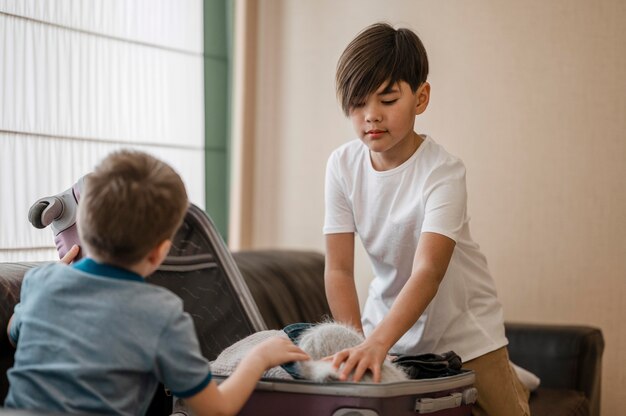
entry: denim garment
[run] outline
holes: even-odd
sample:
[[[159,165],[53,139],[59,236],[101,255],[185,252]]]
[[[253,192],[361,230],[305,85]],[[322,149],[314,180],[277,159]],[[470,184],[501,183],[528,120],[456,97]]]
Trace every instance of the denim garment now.
[[[312,327],[316,324],[308,323],[295,323],[286,326],[282,329],[288,336],[294,344],[298,345],[299,338],[303,332]],[[294,362],[289,362],[281,365],[281,367],[291,375],[294,379],[301,380],[305,379],[299,373],[297,364]]]

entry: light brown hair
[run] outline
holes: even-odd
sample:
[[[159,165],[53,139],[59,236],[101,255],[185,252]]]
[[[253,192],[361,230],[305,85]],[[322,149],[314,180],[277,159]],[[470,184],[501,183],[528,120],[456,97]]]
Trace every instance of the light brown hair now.
[[[417,35],[409,29],[401,28],[397,30],[385,23],[376,23],[364,29],[348,45],[342,54],[338,62],[336,74],[336,87],[337,95],[344,113],[348,115],[351,108],[358,103],[362,102],[386,82],[388,88],[400,81],[404,81],[408,83],[414,93],[426,80],[428,75],[428,60],[425,48]]]
[[[172,237],[182,222],[188,206],[188,198],[182,179],[168,164],[144,152],[129,150],[121,150],[108,155],[85,180],[84,186],[79,203],[78,222],[79,236],[89,255],[93,256],[106,263],[121,266],[131,266],[139,261],[161,242]]]

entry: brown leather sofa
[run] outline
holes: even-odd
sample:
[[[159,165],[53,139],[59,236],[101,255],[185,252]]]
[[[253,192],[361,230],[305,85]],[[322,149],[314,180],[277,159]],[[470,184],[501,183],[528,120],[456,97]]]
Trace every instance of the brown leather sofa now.
[[[542,381],[540,388],[532,394],[530,403],[532,416],[600,416],[601,361],[604,345],[602,334],[599,329],[586,326],[570,326],[542,324],[506,323],[506,329],[509,340],[509,350],[512,361],[538,375]],[[317,252],[278,250],[235,252],[234,258],[268,327],[276,330],[295,322],[317,322],[329,316],[330,312],[325,298],[323,278],[324,262],[323,255]],[[7,322],[18,299],[23,274],[38,263],[0,263],[0,328],[6,328]],[[0,331],[0,404],[6,394],[8,386],[6,372],[13,364],[13,351],[7,339],[5,330]],[[163,397],[157,397],[149,410],[150,415],[170,414],[171,407]],[[16,415],[31,416],[37,414],[30,412],[16,412],[0,409],[0,415]]]

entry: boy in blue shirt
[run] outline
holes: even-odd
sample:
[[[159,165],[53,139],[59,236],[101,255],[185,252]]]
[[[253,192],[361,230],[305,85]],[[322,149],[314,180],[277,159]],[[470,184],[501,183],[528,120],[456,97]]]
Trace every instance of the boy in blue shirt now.
[[[453,350],[463,358],[465,367],[475,370],[478,400],[473,410],[474,415],[509,416],[528,415],[528,392],[513,371],[508,359],[502,309],[484,256],[470,235],[464,164],[430,137],[414,131],[415,118],[426,110],[430,96],[427,55],[421,40],[409,29],[396,29],[386,24],[375,24],[362,31],[344,50],[337,67],[337,92],[343,111],[350,118],[358,138],[341,146],[332,153],[328,161],[325,187],[326,291],[333,318],[350,324],[364,332],[366,339],[361,345],[338,352],[332,362],[341,372],[341,379],[360,380],[366,371],[372,371],[375,380],[379,380],[381,366],[388,353],[403,354],[443,353]],[[361,315],[354,279],[354,236],[357,232],[369,256],[375,276]]]
[[[23,280],[20,300],[7,328],[10,340],[17,346],[14,366],[8,373],[10,388],[5,403],[5,407],[69,413],[136,415],[145,413],[160,381],[179,397],[183,398],[196,415],[236,414],[246,401],[265,370],[285,362],[304,360],[308,356],[287,339],[275,338],[258,345],[240,364],[230,377],[218,386],[212,378],[209,363],[201,354],[191,317],[183,311],[182,300],[168,290],[145,282],[144,278],[156,270],[168,253],[172,237],[182,222],[189,204],[184,185],[178,174],[167,164],[145,153],[134,151],[120,151],[107,156],[86,179],[77,217],[79,233],[87,257],[70,266],[62,263],[51,264],[29,271]],[[67,262],[77,250],[73,249],[66,257]]]

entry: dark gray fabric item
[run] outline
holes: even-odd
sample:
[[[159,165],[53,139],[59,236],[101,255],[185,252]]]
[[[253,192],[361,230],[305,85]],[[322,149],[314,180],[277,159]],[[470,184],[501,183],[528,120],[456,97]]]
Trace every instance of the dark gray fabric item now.
[[[456,353],[451,351],[441,354],[430,353],[415,355],[398,355],[392,362],[404,369],[411,379],[422,379],[443,377],[456,375],[462,373],[462,360]]]

